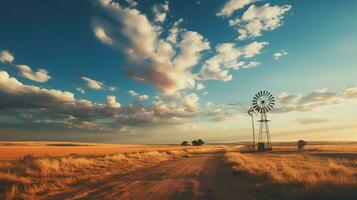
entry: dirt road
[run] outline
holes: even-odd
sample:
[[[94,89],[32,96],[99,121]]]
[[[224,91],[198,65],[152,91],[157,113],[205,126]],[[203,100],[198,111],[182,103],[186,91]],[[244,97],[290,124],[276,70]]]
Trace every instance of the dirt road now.
[[[98,183],[75,187],[70,190],[63,193],[51,196],[45,196],[44,199],[107,199],[152,200],[160,200],[171,199],[175,200],[206,199],[204,200],[217,199],[221,200],[230,199],[246,199],[244,200],[254,199],[247,194],[248,184],[240,184],[232,175],[229,169],[223,163],[222,159],[223,153],[219,152],[213,153],[208,153],[194,154],[193,156],[167,162],[154,167],[141,170],[125,175],[114,175]]]

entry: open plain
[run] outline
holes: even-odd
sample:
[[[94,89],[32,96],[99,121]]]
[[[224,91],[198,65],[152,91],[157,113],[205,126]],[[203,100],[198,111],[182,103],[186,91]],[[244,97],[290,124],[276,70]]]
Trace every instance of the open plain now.
[[[268,153],[258,153],[252,152],[244,145],[208,145],[200,147],[183,147],[176,145],[108,145],[73,143],[52,143],[48,142],[34,143],[19,143],[3,142],[1,147],[3,156],[0,165],[1,199],[153,199],[283,199],[357,199],[357,193],[355,189],[357,185],[357,144],[323,144],[307,146],[305,150],[296,150],[297,147],[284,145],[276,146],[275,151]],[[26,156],[19,150],[19,155],[6,156],[4,152],[6,147],[13,149],[28,147]],[[55,148],[53,155],[38,153],[51,148]],[[110,148],[114,152],[109,154]]]

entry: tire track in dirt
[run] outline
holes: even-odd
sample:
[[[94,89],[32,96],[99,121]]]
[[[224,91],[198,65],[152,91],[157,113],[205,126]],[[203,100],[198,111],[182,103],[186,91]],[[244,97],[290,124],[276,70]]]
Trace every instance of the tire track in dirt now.
[[[247,193],[245,187],[239,184],[222,161],[223,156],[223,152],[213,152],[209,153],[198,153],[194,154],[190,157],[169,161],[150,168],[140,170],[124,175],[113,175],[97,183],[89,184],[73,188],[59,194],[52,196],[45,196],[40,199],[95,199],[144,200],[159,200],[163,199],[184,200],[195,199],[193,200],[228,199],[256,199],[250,197]]]

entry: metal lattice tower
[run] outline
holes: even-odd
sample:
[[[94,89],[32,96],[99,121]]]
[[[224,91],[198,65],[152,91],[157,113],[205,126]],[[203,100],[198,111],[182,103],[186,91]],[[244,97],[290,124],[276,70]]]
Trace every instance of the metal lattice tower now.
[[[270,134],[268,123],[270,120],[267,119],[267,113],[272,110],[275,103],[275,100],[273,96],[270,92],[266,91],[259,91],[253,98],[252,105],[252,109],[257,112],[260,113],[260,120],[257,121],[260,123],[258,139],[258,151],[271,151],[272,149]]]

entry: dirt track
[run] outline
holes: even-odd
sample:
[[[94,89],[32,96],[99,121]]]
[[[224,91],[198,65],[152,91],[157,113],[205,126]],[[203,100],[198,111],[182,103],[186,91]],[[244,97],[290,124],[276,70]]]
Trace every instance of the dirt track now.
[[[219,152],[209,153],[196,154],[191,157],[170,161],[151,168],[141,170],[125,175],[113,175],[98,183],[75,187],[68,191],[58,194],[50,196],[43,196],[42,199],[122,199],[139,200],[143,199],[148,200],[180,199],[184,200],[195,199],[217,199],[221,200],[228,199],[256,199],[250,197],[246,192],[249,186],[245,184],[239,184],[222,161],[223,154]]]

